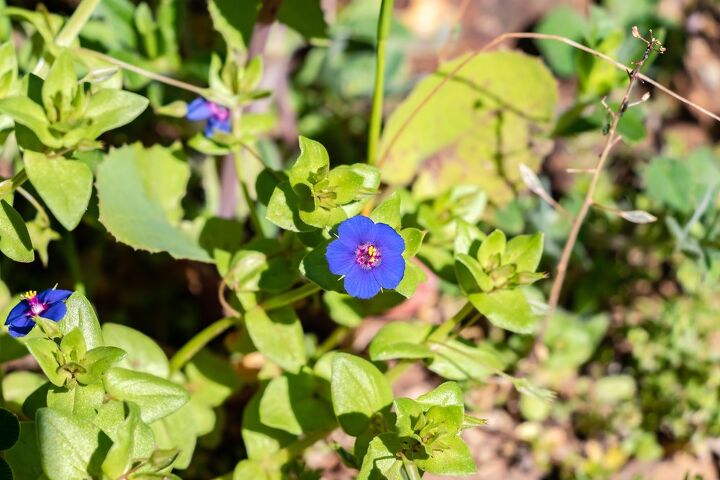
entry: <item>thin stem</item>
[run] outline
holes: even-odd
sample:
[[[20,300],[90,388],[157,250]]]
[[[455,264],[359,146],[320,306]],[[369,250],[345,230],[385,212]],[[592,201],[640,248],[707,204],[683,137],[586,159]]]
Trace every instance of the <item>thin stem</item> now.
[[[406,474],[408,480],[420,480],[421,477],[416,465],[408,459],[405,455],[401,453],[401,458],[404,470]]]
[[[275,309],[290,305],[301,299],[305,298],[321,290],[321,287],[313,283],[309,283],[302,286],[271,298],[262,303],[260,306],[266,311]]]
[[[593,172],[591,182],[579,211],[573,222],[570,232],[564,246],[557,268],[556,275],[552,284],[548,305],[548,309],[536,337],[533,349],[535,356],[539,359],[543,359],[545,355],[543,347],[544,335],[550,320],[556,310],[566,275],[570,259],[582,225],[593,203],[593,197],[601,175],[613,146],[619,141],[620,137],[617,133],[617,126],[628,105],[631,93],[640,76],[639,71],[653,50],[653,43],[648,43],[643,55],[633,70],[629,72],[630,80],[621,103],[617,110],[612,113],[612,120],[603,150]]]
[[[23,184],[28,179],[26,171],[24,169],[20,169],[12,178],[4,180],[0,183],[0,197],[11,193]]]
[[[200,87],[160,74],[150,71],[96,51],[84,48],[76,48],[78,52],[92,56],[125,70],[130,71],[156,81],[181,89],[195,93],[200,96],[205,97],[209,96],[209,90],[205,88]]]
[[[215,338],[238,322],[238,318],[229,317],[225,317],[213,323],[202,330],[194,336],[175,353],[170,361],[170,369],[171,373],[177,372],[199,352],[203,348]]]
[[[20,193],[36,210],[42,218],[45,225],[50,225],[50,220],[48,214],[44,208],[36,198],[23,188],[18,186],[16,189],[18,193]]]
[[[244,178],[242,164],[241,148],[234,151],[236,176],[242,192],[243,198],[247,206],[251,222],[256,233],[261,238],[265,237],[261,221],[257,211],[256,204],[251,197],[248,186]]]
[[[69,230],[64,237],[65,255],[69,270],[74,282],[74,290],[79,292],[84,295],[86,292],[85,285],[83,281],[82,276],[79,259],[74,239],[73,233]]]
[[[462,321],[465,318],[474,311],[474,307],[471,302],[467,302],[463,306],[454,316],[447,320],[442,324],[433,332],[429,336],[426,341],[429,343],[441,343],[448,339],[453,331]],[[386,379],[391,383],[397,380],[414,362],[410,360],[401,360],[387,371],[385,374]]]
[[[347,336],[349,332],[349,328],[344,326],[340,326],[335,328],[331,334],[316,348],[315,353],[316,357],[319,357],[333,349],[344,340]]]
[[[82,0],[56,37],[55,42],[59,47],[69,47],[77,38],[80,32],[90,18],[96,7],[100,4],[100,0]]]
[[[510,39],[535,39],[555,41],[561,42],[583,51],[603,60],[626,72],[633,71],[629,67],[607,55],[563,36],[528,32],[514,32],[503,34],[497,37],[480,49],[472,52],[442,79],[415,108],[397,130],[381,153],[377,162],[378,167],[386,161],[394,145],[416,116],[438,92],[448,83],[474,58],[481,53],[489,50]],[[638,72],[635,77],[649,84],[687,105],[720,122],[720,117],[697,104],[678,94],[647,76]]]
[[[389,35],[392,22],[393,8],[394,0],[382,0],[378,22],[377,33],[377,45],[375,78],[372,108],[369,129],[367,162],[372,165],[377,161],[376,154],[380,137],[383,109],[386,54],[386,41]]]

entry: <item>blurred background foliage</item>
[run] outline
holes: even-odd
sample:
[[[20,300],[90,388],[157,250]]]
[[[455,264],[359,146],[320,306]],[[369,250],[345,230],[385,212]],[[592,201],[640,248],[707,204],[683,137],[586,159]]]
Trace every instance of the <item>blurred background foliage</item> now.
[[[551,323],[545,342],[551,353],[530,381],[557,394],[552,401],[535,392],[517,393],[506,379],[465,357],[455,377],[465,385],[467,405],[489,425],[465,433],[480,468],[476,478],[677,478],[700,472],[706,479],[718,478],[720,419],[720,339],[718,332],[718,278],[720,274],[720,159],[717,146],[720,125],[643,84],[639,90],[651,92],[650,100],[628,110],[619,126],[623,139],[601,179],[596,200],[606,208],[593,209],[581,234],[561,302],[564,309]],[[594,167],[608,119],[599,98],[625,89],[627,74],[559,42],[519,40],[515,52],[498,52],[471,60],[458,82],[428,103],[410,130],[395,143],[392,136],[423,96],[467,53],[506,31],[533,31],[565,36],[629,64],[643,48],[630,34],[631,26],[653,30],[669,50],[663,57],[652,56],[644,73],[713,111],[720,112],[720,6],[713,0],[505,0],[398,0],[388,47],[385,132],[379,149],[384,183],[397,187],[406,209],[402,224],[427,230],[428,236],[418,255],[431,275],[413,299],[382,315],[326,295],[332,319],[309,301],[302,309],[315,320],[304,327],[321,343],[338,323],[354,329],[345,346],[363,351],[377,326],[398,318],[435,322],[458,304],[451,247],[461,228],[469,237],[500,228],[510,235],[545,232],[545,253],[540,271],[553,272],[570,225],[565,216],[525,190],[517,169],[521,162],[538,171],[545,188],[571,213],[578,209],[590,175],[566,171]],[[267,163],[279,166],[294,155],[298,133],[324,143],[335,166],[364,161],[372,91],[378,2],[374,0],[322,0],[286,0],[268,41],[262,87],[274,93],[258,107],[269,133],[256,145]],[[82,281],[102,320],[143,330],[171,353],[201,328],[223,315],[217,300],[218,272],[205,264],[135,250],[112,240],[97,219],[96,197],[73,237],[39,221],[30,229],[35,245],[46,244],[49,259],[26,265],[0,259],[1,280],[16,292]],[[223,39],[213,31],[206,1],[159,0],[155,1],[104,0],[80,37],[82,45],[166,75],[205,85],[213,54],[224,54]],[[244,202],[222,196],[223,159],[184,149],[189,167],[188,190],[180,209],[189,229],[196,214],[221,215],[229,246],[243,237]],[[148,97],[153,107],[132,124],[100,137],[105,144],[120,146],[131,139],[168,146],[195,134],[198,126],[168,115],[175,100],[193,100],[181,91],[128,74],[125,86]],[[217,413],[223,425],[200,437],[193,464],[183,478],[206,478],[229,471],[244,454],[239,417],[253,389],[237,386],[237,391]],[[464,338],[499,356],[512,372],[530,349],[532,340],[481,322],[463,331]],[[211,6],[248,24],[235,41],[248,45],[258,2],[216,1]],[[258,367],[244,354],[248,339],[233,334],[212,348],[229,353],[233,368],[242,375]],[[332,451],[311,451],[304,461],[333,478],[348,478]],[[22,72],[34,66],[37,30],[25,21],[18,56]],[[427,390],[439,380],[412,369],[397,387],[402,394]],[[659,220],[642,226],[621,220],[612,210],[646,209]],[[244,173],[262,199],[261,166],[249,160]],[[49,12],[70,14],[75,4],[71,0],[44,1]],[[14,146],[5,144],[0,172],[8,177]],[[12,397],[15,375],[25,375],[21,366],[4,380],[6,395]],[[4,0],[8,5],[34,9],[37,1]],[[26,219],[35,211],[21,201],[16,205]],[[12,34],[7,22],[0,24],[0,41]],[[2,300],[7,306],[12,293],[3,285]]]

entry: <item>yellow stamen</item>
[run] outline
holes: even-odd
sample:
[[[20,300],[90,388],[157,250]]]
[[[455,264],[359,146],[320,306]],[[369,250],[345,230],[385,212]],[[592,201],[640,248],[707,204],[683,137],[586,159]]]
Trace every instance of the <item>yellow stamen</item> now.
[[[29,291],[28,291],[22,295],[25,299],[29,300],[33,298],[37,295],[37,291],[31,290]]]

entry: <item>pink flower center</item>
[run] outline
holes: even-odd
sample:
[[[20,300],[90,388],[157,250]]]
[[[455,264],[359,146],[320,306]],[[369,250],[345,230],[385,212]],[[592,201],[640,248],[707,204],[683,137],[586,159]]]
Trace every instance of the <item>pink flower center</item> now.
[[[220,121],[224,121],[228,119],[230,113],[228,109],[213,102],[209,102],[209,107],[213,115],[216,119]]]
[[[382,256],[380,250],[370,243],[360,245],[356,250],[356,263],[364,269],[369,270],[380,265]]]
[[[43,303],[39,300],[35,291],[30,291],[23,295],[27,300],[29,304],[31,312],[33,316],[39,316],[47,309],[47,305]]]

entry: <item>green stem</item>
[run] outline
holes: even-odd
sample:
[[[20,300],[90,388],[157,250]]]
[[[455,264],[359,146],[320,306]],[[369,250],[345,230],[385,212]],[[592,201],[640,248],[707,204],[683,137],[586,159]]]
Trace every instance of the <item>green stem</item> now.
[[[65,247],[65,255],[68,266],[74,282],[74,290],[84,295],[86,293],[81,271],[79,259],[75,244],[74,237],[72,232],[67,232],[64,239]]]
[[[20,169],[12,178],[4,180],[0,183],[0,197],[5,195],[11,193],[20,186],[28,179],[26,171],[24,169]]]
[[[239,320],[237,318],[225,317],[213,323],[202,330],[194,336],[174,354],[170,361],[170,367],[171,373],[177,372],[203,348],[211,341],[232,326]]]
[[[409,461],[405,455],[401,454],[402,461],[404,470],[406,474],[408,480],[419,480],[422,479],[416,466],[413,462]]]
[[[76,39],[96,8],[100,4],[100,0],[82,0],[56,37],[55,42],[59,47],[69,47]]]
[[[372,108],[369,128],[368,147],[368,155],[367,160],[369,164],[374,164],[377,160],[376,156],[380,137],[383,107],[386,53],[386,40],[389,36],[392,19],[394,0],[382,0],[378,22],[377,36],[376,68]]]
[[[348,327],[340,326],[335,329],[316,349],[315,354],[318,358],[329,351],[333,349],[341,342],[345,339],[349,331]]]
[[[296,289],[284,293],[267,300],[260,305],[263,309],[267,311],[283,307],[291,304],[301,299],[309,296],[321,290],[321,287],[313,283],[308,283]]]
[[[442,343],[447,339],[458,324],[471,313],[474,311],[473,305],[468,301],[453,317],[447,320],[436,329],[428,338],[425,342],[432,343]],[[414,364],[414,361],[408,360],[401,360],[386,372],[385,376],[391,383],[397,380],[408,368]]]
[[[82,48],[76,48],[78,52],[95,57],[120,68],[124,70],[130,71],[145,77],[174,87],[192,92],[203,97],[209,97],[210,93],[207,89],[165,76],[122,61],[110,56],[93,50]]]
[[[238,182],[245,202],[247,206],[251,222],[258,238],[264,238],[265,236],[259,216],[257,212],[256,204],[253,200],[250,194],[249,189],[243,175],[243,168],[241,157],[241,150],[239,149],[234,152],[236,173]]]

